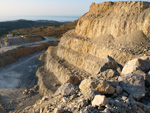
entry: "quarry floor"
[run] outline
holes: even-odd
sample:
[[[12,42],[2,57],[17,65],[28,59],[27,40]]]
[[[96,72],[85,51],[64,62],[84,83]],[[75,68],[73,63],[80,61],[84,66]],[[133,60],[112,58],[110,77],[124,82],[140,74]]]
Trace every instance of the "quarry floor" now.
[[[0,105],[1,103],[4,109],[8,112],[15,110],[19,110],[31,105],[33,105],[37,100],[37,99],[41,98],[39,94],[37,93],[35,93],[31,95],[23,93],[29,89],[32,89],[35,85],[36,87],[37,81],[36,73],[38,66],[38,59],[39,57],[45,50],[38,52],[19,58],[16,62],[0,68]],[[18,45],[14,46],[8,47],[10,46],[0,48],[0,53],[8,50],[13,49]],[[47,38],[46,36],[45,41],[50,41],[59,40],[57,39],[51,38]],[[34,43],[40,43],[41,41],[37,42]],[[31,44],[30,42],[29,44]],[[1,110],[0,112],[1,113]]]
[[[41,51],[21,58],[16,62],[1,68],[0,69],[0,94],[2,98],[1,99],[1,103],[3,104],[6,109],[11,110],[16,109],[20,109],[21,107],[25,108],[24,107],[35,102],[37,98],[40,98],[36,95],[31,97],[30,98],[23,94],[22,92],[27,88],[31,88],[36,84],[36,80],[35,76],[38,65],[38,60],[39,56],[45,51]],[[30,101],[29,103],[27,102]],[[24,101],[25,100],[27,101]]]

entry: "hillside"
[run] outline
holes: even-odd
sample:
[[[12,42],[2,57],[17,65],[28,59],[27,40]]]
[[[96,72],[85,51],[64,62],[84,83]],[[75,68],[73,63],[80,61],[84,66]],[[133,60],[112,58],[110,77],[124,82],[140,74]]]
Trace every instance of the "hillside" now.
[[[26,20],[15,20],[17,21],[12,21],[0,22],[0,36],[2,36],[6,34],[8,34],[8,32],[13,30],[16,29],[26,28],[37,27],[45,25],[49,26],[53,26],[57,27],[67,22],[60,22],[54,21],[40,20],[36,21]]]
[[[67,23],[57,27],[53,26],[44,26],[36,27],[28,28],[18,29],[8,32],[11,34],[20,34],[35,35],[43,36],[52,37],[56,37],[60,38],[63,34],[69,30],[74,29],[77,23],[77,21],[75,21],[73,22]]]

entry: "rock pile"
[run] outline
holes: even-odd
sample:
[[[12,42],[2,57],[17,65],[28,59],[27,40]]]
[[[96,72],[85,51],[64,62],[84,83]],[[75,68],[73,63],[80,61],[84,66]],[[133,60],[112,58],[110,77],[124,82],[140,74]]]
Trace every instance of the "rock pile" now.
[[[141,64],[140,65],[141,69],[134,70],[131,72],[123,75],[117,74],[118,78],[114,80],[113,76],[111,77],[110,78],[109,73],[105,73],[106,76],[109,76],[109,80],[108,80],[101,78],[97,78],[101,76],[103,72],[100,72],[100,73],[96,75],[92,75],[87,79],[83,79],[80,83],[79,85],[74,85],[70,83],[66,83],[60,86],[53,96],[46,96],[42,98],[42,100],[37,101],[37,103],[33,106],[31,106],[27,108],[23,111],[21,112],[31,112],[48,113],[52,112],[57,113],[92,113],[90,112],[97,113],[123,113],[121,112],[128,113],[150,113],[150,100],[150,92],[149,94],[150,89],[149,85],[146,85],[146,81],[149,81],[146,76],[150,76],[149,74],[149,70],[145,71],[140,70],[148,67],[145,67],[145,63]],[[123,72],[125,68],[129,67],[132,69],[135,65],[134,66],[132,62],[131,64],[129,63],[136,60],[134,59],[125,64],[122,71]],[[111,68],[114,72],[115,70],[114,65],[105,65],[105,71],[109,71]],[[144,56],[147,60],[147,65],[149,61],[150,61],[149,56]],[[118,64],[114,59],[112,64]],[[135,58],[138,60],[142,59],[143,57],[139,57],[141,58]],[[106,60],[105,60],[101,67],[106,63]]]

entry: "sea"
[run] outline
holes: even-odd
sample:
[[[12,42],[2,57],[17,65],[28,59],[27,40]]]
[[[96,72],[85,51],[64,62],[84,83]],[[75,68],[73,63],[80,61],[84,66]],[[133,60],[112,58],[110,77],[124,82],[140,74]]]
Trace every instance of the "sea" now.
[[[55,16],[47,15],[45,16],[0,16],[0,22],[9,21],[17,20],[21,19],[30,20],[53,20],[61,22],[66,22],[70,21],[71,22],[76,20],[81,16]]]

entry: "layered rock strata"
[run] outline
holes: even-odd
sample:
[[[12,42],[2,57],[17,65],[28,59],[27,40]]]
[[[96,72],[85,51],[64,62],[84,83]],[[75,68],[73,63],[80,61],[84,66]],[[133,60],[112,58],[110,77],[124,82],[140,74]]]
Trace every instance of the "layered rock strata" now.
[[[149,50],[150,46],[149,35],[149,26],[148,22],[150,21],[150,16],[148,12],[150,12],[150,2],[132,2],[128,2],[106,2],[98,4],[93,3],[90,7],[89,12],[82,16],[78,21],[78,23],[75,29],[69,31],[63,35],[57,48],[50,47],[46,52],[42,58],[41,61],[44,62],[44,67],[47,71],[52,72],[61,83],[64,83],[72,81],[73,84],[78,84],[83,78],[87,78],[91,75],[96,75],[101,72],[100,67],[103,61],[108,55],[112,57],[117,61],[120,66],[120,70],[117,70],[117,74],[121,72],[121,67],[128,61],[138,56],[145,54],[149,55],[150,51]],[[40,73],[37,74],[40,76]]]

